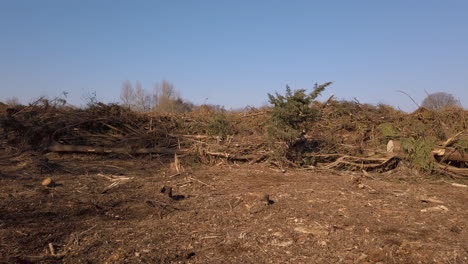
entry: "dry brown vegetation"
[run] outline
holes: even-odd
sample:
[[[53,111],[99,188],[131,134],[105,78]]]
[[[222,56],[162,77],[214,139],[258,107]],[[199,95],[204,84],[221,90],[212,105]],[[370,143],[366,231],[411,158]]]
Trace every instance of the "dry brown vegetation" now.
[[[467,207],[467,163],[468,140],[466,110],[454,107],[435,111],[422,108],[408,115],[385,105],[375,106],[331,99],[325,103],[313,102],[314,118],[303,122],[295,139],[287,142],[269,135],[273,108],[229,112],[215,107],[201,106],[185,113],[139,113],[118,105],[93,104],[83,110],[41,100],[27,106],[1,107],[2,137],[0,161],[0,263],[464,263],[468,262]],[[400,150],[389,153],[386,146],[390,139],[399,143]]]

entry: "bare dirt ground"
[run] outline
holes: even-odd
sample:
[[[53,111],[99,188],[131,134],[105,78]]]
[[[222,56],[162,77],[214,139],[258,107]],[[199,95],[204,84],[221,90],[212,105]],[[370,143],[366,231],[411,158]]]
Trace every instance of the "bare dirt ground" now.
[[[451,263],[468,263],[468,188],[458,187],[442,180],[415,178],[404,171],[395,170],[388,174],[369,174],[314,170],[310,171],[300,170],[275,171],[263,164],[222,164],[210,167],[200,166],[175,177],[158,159],[142,158],[120,158],[92,155],[69,155],[47,154],[48,161],[31,153],[12,155],[2,153],[0,157],[0,263]],[[48,187],[41,185],[41,181],[50,176],[55,183]],[[165,186],[173,188],[172,197],[160,190]]]

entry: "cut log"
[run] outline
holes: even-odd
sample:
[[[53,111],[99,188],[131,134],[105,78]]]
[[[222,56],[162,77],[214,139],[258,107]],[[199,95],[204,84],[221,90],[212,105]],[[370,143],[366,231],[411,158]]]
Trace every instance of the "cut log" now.
[[[435,148],[432,152],[434,156],[436,156],[438,160],[450,161],[467,162],[468,162],[468,155],[466,155],[458,150],[453,148],[448,148],[438,147],[440,148]]]
[[[387,144],[387,153],[399,154],[402,151],[400,142],[395,140],[390,140]]]

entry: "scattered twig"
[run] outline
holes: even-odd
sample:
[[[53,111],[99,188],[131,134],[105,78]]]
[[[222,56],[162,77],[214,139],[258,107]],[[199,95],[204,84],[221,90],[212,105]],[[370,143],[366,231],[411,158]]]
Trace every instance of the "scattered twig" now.
[[[333,100],[334,96],[334,94],[330,94],[332,95],[323,103],[322,108],[324,108],[328,105],[329,105],[332,100]]]
[[[51,255],[54,256],[56,255],[55,251],[54,246],[52,243],[48,243],[48,245],[50,252]]]
[[[187,177],[188,179],[196,181],[202,184],[212,188],[215,189],[216,189],[214,186],[201,181],[192,177]]]
[[[110,190],[115,188],[120,185],[121,182],[120,181],[118,182],[114,182],[109,185],[101,191],[101,194],[103,194],[109,191]]]
[[[172,178],[180,175],[183,173],[178,173],[180,172],[173,174],[167,177],[170,178]]]
[[[396,90],[399,92],[404,94],[409,97],[418,108],[420,108],[420,105],[417,103],[416,102],[409,94],[404,91],[400,90]]]
[[[96,175],[104,178],[105,178],[110,181],[114,182],[119,181],[125,181],[133,179],[133,177],[118,176],[114,175],[107,175],[100,173],[99,173]]]

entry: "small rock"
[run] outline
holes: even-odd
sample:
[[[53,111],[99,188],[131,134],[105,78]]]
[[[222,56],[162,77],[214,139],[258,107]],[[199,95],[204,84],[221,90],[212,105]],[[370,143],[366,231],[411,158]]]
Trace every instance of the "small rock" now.
[[[166,195],[171,198],[172,198],[173,194],[172,193],[172,187],[168,186],[163,186],[163,187],[160,192]]]
[[[363,189],[365,188],[365,185],[361,183],[359,185],[358,183],[358,188]]]
[[[187,260],[192,258],[197,254],[194,252],[190,252],[185,255],[185,259],[187,259]]]
[[[178,201],[182,200],[186,198],[184,195],[173,195],[173,188],[169,186],[164,186],[161,190],[160,192],[166,195],[170,198],[174,200]]]
[[[455,183],[452,183],[451,185],[456,187],[460,187],[464,188],[468,187],[467,185]]]
[[[457,233],[461,233],[462,229],[462,228],[456,225],[453,225],[450,229],[451,232]]]
[[[269,194],[264,194],[261,200],[262,201],[266,203],[268,205],[270,205],[274,203],[274,201],[270,199],[270,198]]]
[[[51,187],[54,185],[54,181],[49,177],[47,178],[45,178],[42,182],[41,184],[42,186]]]

